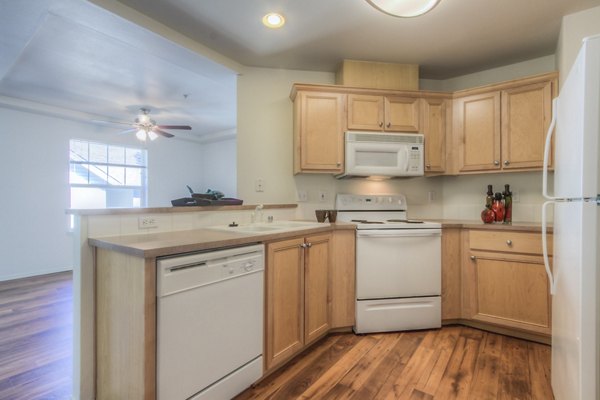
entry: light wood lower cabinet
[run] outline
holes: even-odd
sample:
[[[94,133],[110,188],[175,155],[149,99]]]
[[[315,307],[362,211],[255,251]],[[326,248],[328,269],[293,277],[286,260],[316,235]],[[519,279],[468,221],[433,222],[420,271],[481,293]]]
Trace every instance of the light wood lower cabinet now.
[[[266,298],[265,367],[266,371],[286,361],[306,346],[327,333],[329,329],[329,277],[331,234],[324,234],[267,243],[266,280]]]
[[[503,231],[471,230],[464,232],[462,283],[463,293],[462,306],[463,318],[502,327],[540,335],[551,335],[551,300],[546,273],[541,253],[541,235],[536,233]],[[549,236],[549,242],[553,241]]]
[[[332,239],[332,249],[333,253],[329,278],[330,308],[330,329],[349,327],[355,325],[356,283],[356,262],[355,258],[356,250],[356,230],[339,230],[333,232]]]

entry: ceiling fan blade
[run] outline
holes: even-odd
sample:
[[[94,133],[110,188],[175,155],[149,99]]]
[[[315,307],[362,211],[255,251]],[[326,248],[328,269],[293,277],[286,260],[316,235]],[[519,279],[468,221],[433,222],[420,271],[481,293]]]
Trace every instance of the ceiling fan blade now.
[[[177,125],[157,125],[158,128],[163,129],[167,129],[186,130],[190,130],[192,129],[191,126]]]
[[[156,126],[151,130],[154,132],[168,138],[174,137],[174,135],[165,131],[164,131],[160,129]]]
[[[132,128],[134,129],[129,129],[119,132],[119,135],[134,133],[138,131],[140,129],[136,128]]]
[[[130,122],[111,121],[105,120],[92,120],[90,121],[94,123],[105,124],[114,124],[121,125],[134,126],[137,124]]]

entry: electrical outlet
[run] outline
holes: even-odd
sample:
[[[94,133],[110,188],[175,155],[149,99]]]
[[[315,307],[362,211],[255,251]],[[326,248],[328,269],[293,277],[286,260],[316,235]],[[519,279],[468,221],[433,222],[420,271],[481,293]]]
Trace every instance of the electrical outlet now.
[[[327,192],[323,191],[319,191],[318,196],[318,198],[320,202],[327,202],[329,197]]]
[[[436,192],[434,191],[429,191],[428,194],[428,202],[430,202],[430,203],[434,201],[435,201],[436,196]]]
[[[307,202],[308,200],[308,195],[307,191],[303,190],[299,190],[297,193],[297,201],[300,202]]]
[[[255,191],[258,192],[264,192],[265,188],[265,183],[264,179],[260,178],[259,178],[255,180]]]
[[[140,216],[138,219],[138,228],[141,229],[146,229],[157,228],[158,226],[158,222],[155,217],[151,216]]]
[[[512,201],[513,203],[517,203],[520,202],[520,197],[519,192],[518,190],[513,188],[511,191],[512,191]]]

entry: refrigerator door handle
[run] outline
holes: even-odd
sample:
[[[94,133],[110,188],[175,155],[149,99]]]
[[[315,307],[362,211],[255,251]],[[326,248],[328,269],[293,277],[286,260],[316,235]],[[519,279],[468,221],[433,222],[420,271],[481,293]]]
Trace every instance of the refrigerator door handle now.
[[[555,280],[552,272],[550,268],[548,252],[547,239],[547,218],[546,220],[547,212],[547,206],[554,203],[554,201],[545,201],[542,206],[542,243],[544,264],[546,272],[548,277],[549,283],[550,294],[553,295],[555,294]]]
[[[542,191],[543,197],[549,200],[555,200],[555,197],[550,196],[548,193],[547,182],[548,184],[548,168],[552,138],[554,130],[556,123],[557,114],[557,110],[558,96],[552,100],[552,116],[551,121],[546,137],[545,145],[544,149],[543,172],[543,187]]]

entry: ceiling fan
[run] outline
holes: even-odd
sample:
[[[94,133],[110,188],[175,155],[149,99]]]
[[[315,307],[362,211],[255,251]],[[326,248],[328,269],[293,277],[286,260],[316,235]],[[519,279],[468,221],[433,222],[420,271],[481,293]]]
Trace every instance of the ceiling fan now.
[[[132,128],[125,130],[119,133],[122,134],[135,133],[137,138],[142,141],[146,141],[147,139],[154,140],[160,135],[167,138],[175,137],[174,135],[164,130],[164,129],[175,130],[192,130],[191,126],[183,125],[157,125],[155,121],[149,117],[150,109],[145,108],[141,108],[139,113],[133,123],[110,121],[94,121],[97,122],[132,126]]]

